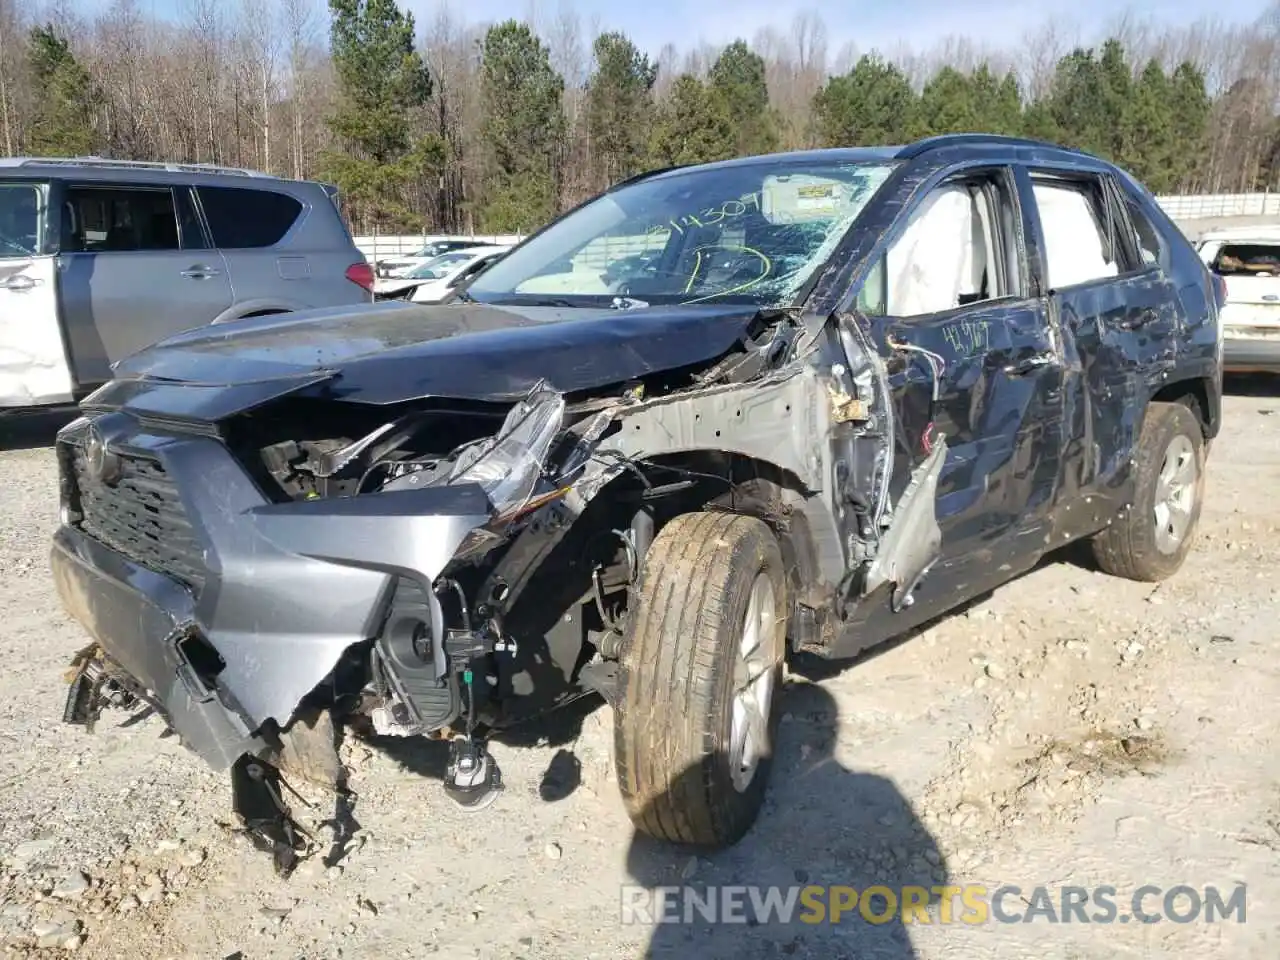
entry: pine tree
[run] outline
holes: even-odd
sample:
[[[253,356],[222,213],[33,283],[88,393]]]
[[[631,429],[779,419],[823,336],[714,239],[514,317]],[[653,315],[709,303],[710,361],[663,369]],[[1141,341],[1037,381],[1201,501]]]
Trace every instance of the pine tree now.
[[[432,90],[431,78],[414,44],[414,18],[399,9],[394,0],[328,0],[332,16],[331,53],[341,93],[341,102],[327,123],[342,145],[342,151],[330,151],[321,158],[322,175],[336,183],[348,201],[354,201],[378,218],[406,224],[413,218],[403,198],[407,188],[443,162],[444,146],[436,136],[414,137],[411,118],[428,104]]]
[[[1174,120],[1171,108],[1168,80],[1159,62],[1153,59],[1145,67],[1135,87],[1127,125],[1129,144],[1120,159],[1124,166],[1136,177],[1156,192],[1164,192],[1172,188],[1177,175],[1175,167],[1178,148],[1175,137]]]
[[[930,135],[970,132],[988,132],[979,121],[974,87],[969,78],[950,66],[945,66],[923,88],[920,103],[920,119],[924,130]],[[991,89],[985,92],[989,95],[994,95],[994,83]]]
[[[587,126],[599,182],[605,185],[638,173],[644,168],[653,114],[652,91],[658,68],[645,57],[624,34],[606,33],[597,39],[594,46],[596,68],[587,90]]]
[[[669,95],[659,109],[651,144],[653,162],[658,166],[675,166],[716,161],[733,157],[737,148],[735,128],[722,102],[711,94],[706,85],[695,76],[684,74],[676,79]]]
[[[919,102],[907,79],[897,67],[875,56],[862,56],[848,74],[830,79],[814,98],[816,125],[821,142],[827,146],[867,146],[908,142],[923,132],[919,119]]]
[[[1197,187],[1196,176],[1208,160],[1208,142],[1211,102],[1207,94],[1204,73],[1191,62],[1182,62],[1174,71],[1167,88],[1170,112],[1172,116],[1172,140],[1176,147],[1172,155],[1169,187],[1187,190]]]
[[[50,156],[84,156],[92,153],[94,145],[93,110],[98,101],[98,92],[88,72],[75,57],[66,39],[51,25],[33,27],[28,38],[27,59],[33,82],[34,105],[26,145],[31,153]]]
[[[735,150],[738,155],[757,155],[777,150],[780,142],[779,121],[774,110],[770,107],[764,60],[741,40],[736,40],[725,49],[712,66],[709,77],[710,91],[735,127]]]
[[[535,229],[556,214],[559,200],[557,159],[566,131],[562,106],[564,81],[551,65],[549,51],[525,23],[510,20],[488,29],[483,44],[482,80],[484,111],[483,131],[489,160],[486,172],[480,220],[486,229],[496,232],[521,232]]]

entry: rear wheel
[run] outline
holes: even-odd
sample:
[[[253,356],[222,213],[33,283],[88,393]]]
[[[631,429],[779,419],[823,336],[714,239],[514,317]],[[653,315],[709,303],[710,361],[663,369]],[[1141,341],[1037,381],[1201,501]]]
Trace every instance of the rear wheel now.
[[[664,526],[648,550],[622,645],[615,733],[616,766],[623,799],[637,830],[664,841],[715,848],[734,844],[754,823],[764,799],[776,726],[775,695],[781,682],[786,630],[787,591],[779,545],[766,523],[751,517],[710,512],[681,515]]]
[[[1173,575],[1183,563],[1196,534],[1203,499],[1205,452],[1203,433],[1195,414],[1181,403],[1150,403],[1134,456],[1135,482],[1131,506],[1093,541],[1094,556],[1106,573],[1139,581],[1155,582]]]

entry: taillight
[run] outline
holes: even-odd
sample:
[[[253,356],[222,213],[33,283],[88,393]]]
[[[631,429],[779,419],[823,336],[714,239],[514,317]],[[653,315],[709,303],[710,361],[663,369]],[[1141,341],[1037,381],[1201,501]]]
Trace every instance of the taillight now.
[[[367,262],[364,261],[350,265],[345,272],[346,278],[366,290],[372,292],[375,281],[373,268]]]
[[[1227,301],[1227,286],[1225,278],[1216,273],[1212,273],[1213,283],[1216,303],[1219,310],[1223,308]]]

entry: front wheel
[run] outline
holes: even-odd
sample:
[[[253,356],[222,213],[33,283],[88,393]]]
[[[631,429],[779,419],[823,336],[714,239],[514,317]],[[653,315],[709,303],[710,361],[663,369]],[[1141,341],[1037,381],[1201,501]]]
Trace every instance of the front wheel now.
[[[1134,488],[1131,506],[1092,542],[1095,558],[1104,572],[1138,581],[1157,582],[1174,574],[1181,567],[1193,541],[1198,526],[1204,491],[1205,444],[1200,424],[1193,412],[1182,404],[1152,402],[1148,409],[1134,454]]]
[[[664,841],[713,848],[735,844],[755,822],[764,799],[776,728],[775,694],[781,683],[786,631],[787,589],[780,549],[771,529],[758,518],[709,512],[680,515],[665,525],[650,546],[635,593],[620,654],[619,700],[614,718],[617,778],[628,813],[639,831]]]

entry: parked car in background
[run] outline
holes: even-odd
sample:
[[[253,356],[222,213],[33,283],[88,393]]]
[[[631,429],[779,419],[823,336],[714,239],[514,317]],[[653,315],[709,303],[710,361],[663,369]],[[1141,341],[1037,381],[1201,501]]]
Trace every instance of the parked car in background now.
[[[414,253],[380,260],[375,264],[375,271],[378,278],[398,278],[446,253],[481,247],[494,246],[493,242],[462,238],[437,240],[426,244]]]
[[[506,246],[490,245],[443,254],[395,278],[379,279],[375,284],[375,297],[380,300],[397,299],[428,303],[442,301],[458,283],[475,275],[487,266],[501,258],[510,248]]]
[[[1229,372],[1257,372],[1280,373],[1280,225],[1232,228],[1209,232],[1200,237],[1199,248],[1200,256],[1215,276],[1225,303],[1222,312],[1224,343],[1224,369]]]
[[[200,165],[175,165],[88,159],[0,158],[0,413],[73,402],[111,378],[111,364],[156,341],[192,327],[250,317],[372,302],[372,270],[353,242],[336,205],[334,188],[321,183],[285,180],[250,171]]]
[[[486,736],[593,691],[611,703],[618,787],[640,832],[709,849],[736,843],[757,819],[778,749],[779,694],[788,657],[853,658],[1033,569],[1050,550],[1085,539],[1106,574],[1157,582],[1179,570],[1196,540],[1209,444],[1220,428],[1219,308],[1208,269],[1144,187],[1110,163],[1075,150],[1000,136],[952,135],[899,146],[797,152],[657,171],[631,179],[558,218],[437,305],[391,303],[180,334],[127,361],[59,435],[61,519],[51,558],[61,600],[93,639],[75,665],[64,719],[91,724],[104,704],[154,706],[191,749],[230,774],[235,810],[286,870],[302,845],[276,780],[278,765],[336,788],[346,782],[334,729],[347,721],[384,736],[448,738],[445,791],[467,810],[489,804],[503,785]]]

